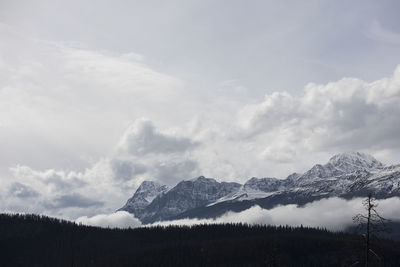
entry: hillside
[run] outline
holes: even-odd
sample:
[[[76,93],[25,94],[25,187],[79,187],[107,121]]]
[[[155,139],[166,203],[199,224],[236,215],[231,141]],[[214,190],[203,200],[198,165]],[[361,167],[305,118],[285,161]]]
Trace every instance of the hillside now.
[[[363,246],[359,236],[342,233],[332,233],[322,229],[261,226],[252,226],[240,224],[212,225],[199,225],[191,227],[160,227],[129,229],[105,229],[79,225],[66,221],[35,215],[13,215],[1,214],[0,219],[0,249],[1,253],[0,266],[152,266],[156,265],[169,266],[330,266],[348,266],[358,261],[361,262],[357,266],[362,266]],[[400,243],[384,240],[375,243],[374,249],[382,258],[381,266],[400,266]],[[378,266],[376,262],[371,266]]]

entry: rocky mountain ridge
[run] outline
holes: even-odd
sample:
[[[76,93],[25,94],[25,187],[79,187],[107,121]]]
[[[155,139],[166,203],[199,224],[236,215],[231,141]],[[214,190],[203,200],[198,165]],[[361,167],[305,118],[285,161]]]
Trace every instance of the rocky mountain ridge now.
[[[180,182],[174,187],[168,190],[166,186],[146,181],[141,185],[135,193],[120,210],[125,210],[133,214],[144,223],[151,223],[157,221],[184,218],[211,218],[219,216],[228,211],[241,211],[255,205],[268,209],[278,205],[294,204],[301,205],[323,198],[336,197],[348,198],[366,195],[369,191],[380,198],[395,196],[400,196],[400,165],[385,166],[370,155],[358,152],[351,152],[334,155],[326,164],[316,164],[309,170],[302,174],[295,173],[290,175],[285,179],[269,178],[252,178],[242,185],[237,183],[218,182],[214,179],[201,176],[195,179]]]

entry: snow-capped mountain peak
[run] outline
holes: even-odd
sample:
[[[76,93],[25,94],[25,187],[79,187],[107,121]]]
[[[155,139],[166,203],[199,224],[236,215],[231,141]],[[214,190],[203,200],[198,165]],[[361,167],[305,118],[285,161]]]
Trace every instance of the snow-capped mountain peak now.
[[[153,200],[156,195],[158,195],[159,192],[164,191],[165,191],[166,187],[166,186],[153,181],[143,181],[136,191],[135,194],[135,195],[139,195],[143,196],[146,200],[151,201]]]
[[[152,181],[143,181],[134,194],[126,203],[120,210],[124,210],[139,216],[144,209],[158,196],[163,194],[168,191],[168,187],[166,185],[162,185],[156,182]]]
[[[236,211],[251,207],[256,204],[266,208],[271,208],[277,205],[294,204],[304,204],[318,199],[332,197],[346,197],[363,196],[369,192],[373,192],[377,196],[383,198],[393,196],[400,196],[400,165],[385,166],[370,155],[358,152],[349,152],[335,155],[325,164],[317,164],[303,174],[293,173],[285,179],[267,178],[259,178],[253,177],[242,185],[237,183],[219,182],[215,179],[202,176],[189,180],[183,180],[170,190],[166,187],[150,181],[143,182],[132,197],[122,209],[132,213],[144,223],[150,223],[160,220],[197,217],[202,218],[214,217],[228,211]]]
[[[204,176],[199,176],[190,180],[188,180],[192,182],[203,183],[211,183],[218,182],[215,179],[211,178],[207,178]]]
[[[313,183],[321,179],[325,179],[329,178],[338,177],[359,171],[365,170],[366,171],[370,171],[383,168],[385,166],[372,156],[364,153],[358,152],[348,152],[344,153],[337,154],[330,158],[328,162],[324,165],[318,164],[315,165],[309,170],[302,175],[296,180],[292,181],[297,185],[304,186],[304,185]]]
[[[371,155],[359,152],[348,152],[334,155],[327,163],[332,165],[336,168],[342,170],[347,173],[350,172],[364,169],[369,170],[373,169],[382,168],[384,165],[373,157]]]
[[[171,216],[176,215],[191,209],[209,204],[220,198],[238,190],[241,185],[237,183],[218,182],[212,178],[205,178],[203,175],[194,179],[181,181],[174,187],[164,194],[154,199],[152,203],[146,207],[146,211],[139,217],[143,222],[153,221],[165,219]]]

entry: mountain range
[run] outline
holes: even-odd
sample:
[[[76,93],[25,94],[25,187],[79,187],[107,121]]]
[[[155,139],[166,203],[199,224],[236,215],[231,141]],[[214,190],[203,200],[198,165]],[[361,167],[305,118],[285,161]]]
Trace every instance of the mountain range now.
[[[130,212],[144,224],[160,221],[188,218],[216,218],[229,211],[239,212],[256,205],[266,209],[270,209],[278,205],[296,204],[300,206],[323,198],[337,197],[346,198],[363,197],[371,193],[377,198],[387,198],[400,195],[400,165],[394,165],[386,166],[370,155],[358,152],[350,152],[334,155],[325,165],[317,164],[303,174],[293,173],[285,179],[280,179],[268,177],[264,178],[253,177],[243,184],[232,182],[219,182],[212,178],[199,177],[194,179],[181,181],[172,189],[153,181],[144,181],[132,196],[120,210]]]

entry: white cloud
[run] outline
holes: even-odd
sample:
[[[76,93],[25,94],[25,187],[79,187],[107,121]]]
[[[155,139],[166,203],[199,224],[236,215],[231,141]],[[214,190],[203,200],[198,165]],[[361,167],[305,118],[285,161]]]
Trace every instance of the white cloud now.
[[[114,228],[133,228],[140,227],[141,225],[140,221],[133,216],[129,213],[124,211],[119,211],[114,213],[108,214],[101,214],[90,217],[85,216],[77,218],[75,221],[76,223],[81,224],[93,226],[105,227]]]
[[[31,198],[36,197],[40,194],[38,192],[26,185],[16,182],[12,184],[11,185],[9,191],[11,195],[20,198]]]
[[[2,201],[0,205],[2,210],[9,210],[18,212],[37,213],[42,213],[53,216],[61,217],[69,219],[86,214],[95,214],[104,211],[111,211],[116,210],[112,207],[123,201],[124,197],[121,197],[122,191],[110,175],[111,171],[105,169],[109,167],[105,163],[100,162],[84,172],[72,172],[56,171],[52,169],[44,171],[38,171],[26,166],[17,166],[11,169],[12,179],[3,179],[2,183],[5,189],[1,193]]]
[[[398,151],[400,144],[397,134],[400,130],[399,116],[400,112],[400,67],[397,67],[392,77],[386,78],[369,83],[353,78],[345,78],[339,81],[321,85],[311,83],[306,86],[303,94],[298,96],[285,92],[277,92],[266,95],[263,102],[246,106],[239,112],[239,133],[259,145],[262,156],[269,160],[293,162],[307,154],[323,152],[337,153],[341,151],[356,150],[365,150],[371,153],[379,153],[386,150]]]
[[[116,178],[125,177],[125,180],[132,179],[140,180],[148,179],[157,180],[163,184],[173,185],[181,180],[193,177],[198,171],[198,162],[193,153],[200,146],[199,142],[195,141],[190,138],[172,131],[166,132],[162,132],[157,129],[152,121],[142,118],[133,122],[125,131],[116,147],[112,162],[112,167]]]
[[[110,163],[111,167],[116,179],[121,179],[127,181],[138,175],[145,173],[147,170],[146,166],[142,165],[143,164],[138,164],[130,160],[113,159]]]
[[[159,222],[152,225],[189,225],[200,224],[223,223],[237,223],[260,224],[280,225],[322,227],[332,230],[343,230],[349,226],[353,225],[352,217],[360,213],[364,214],[365,210],[362,204],[363,199],[358,198],[350,200],[335,198],[330,198],[313,202],[301,207],[294,205],[279,206],[269,210],[262,209],[258,206],[254,206],[244,211],[237,213],[233,212],[229,212],[216,219],[187,219]],[[377,209],[381,216],[393,220],[400,221],[400,216],[398,209],[400,202],[400,198],[391,198],[378,201],[379,205]]]
[[[169,134],[164,134],[156,131],[154,124],[150,121],[145,119],[139,119],[129,126],[122,137],[118,147],[123,152],[137,156],[144,156],[148,154],[162,154],[183,153],[198,145],[188,138]]]

